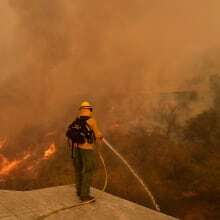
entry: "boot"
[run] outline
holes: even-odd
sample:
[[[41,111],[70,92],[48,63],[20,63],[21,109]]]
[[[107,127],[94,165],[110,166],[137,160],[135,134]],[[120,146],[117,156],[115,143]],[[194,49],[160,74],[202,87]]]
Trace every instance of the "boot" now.
[[[89,195],[90,196],[81,196],[80,199],[82,202],[88,202],[92,200],[96,200],[95,199],[94,197]]]

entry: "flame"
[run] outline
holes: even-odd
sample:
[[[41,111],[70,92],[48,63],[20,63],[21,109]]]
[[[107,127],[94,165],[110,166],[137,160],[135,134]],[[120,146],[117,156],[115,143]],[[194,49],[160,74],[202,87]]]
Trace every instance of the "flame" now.
[[[55,151],[56,153],[56,148],[55,144],[50,144],[52,145],[49,145],[47,150],[45,150],[44,154],[44,158],[42,159],[49,159],[53,154],[54,156]]]
[[[20,171],[27,176],[33,178],[37,178],[38,172],[40,165],[43,160],[47,160],[53,156],[57,150],[56,147],[55,143],[53,143],[49,145],[43,153],[43,156],[36,155],[34,152],[26,152],[23,156],[18,158],[10,159],[5,155],[0,153],[0,182],[4,182],[9,176],[14,174],[15,171]],[[1,138],[0,136],[0,149],[7,143],[7,139],[5,138]],[[29,159],[32,158],[31,160]]]
[[[11,161],[7,159],[4,155],[0,154],[0,177],[6,176],[8,175],[17,168],[20,164],[26,160],[31,156],[30,153],[27,153],[23,158],[14,160]]]
[[[18,166],[21,162],[20,160],[16,160],[12,161],[11,162],[6,159],[8,161],[6,161],[4,166],[1,168],[0,172],[0,176],[5,176],[7,175]]]
[[[6,137],[4,138],[0,138],[0,149],[4,147],[5,146],[7,142],[7,138]]]

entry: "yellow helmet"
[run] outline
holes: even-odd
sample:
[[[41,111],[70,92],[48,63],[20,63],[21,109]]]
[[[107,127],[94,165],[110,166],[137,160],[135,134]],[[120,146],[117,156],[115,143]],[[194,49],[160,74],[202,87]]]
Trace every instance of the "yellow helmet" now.
[[[80,106],[80,109],[92,109],[92,108],[91,104],[87,101],[83,101]]]

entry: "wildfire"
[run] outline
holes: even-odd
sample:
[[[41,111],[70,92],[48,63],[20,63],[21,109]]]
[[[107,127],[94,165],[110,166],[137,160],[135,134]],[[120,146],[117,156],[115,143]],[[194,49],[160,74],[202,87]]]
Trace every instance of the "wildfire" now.
[[[9,158],[5,155],[0,153],[0,182],[4,182],[9,176],[21,171],[27,175],[31,175],[31,178],[35,178],[38,173],[38,168],[40,167],[40,163],[44,160],[47,160],[51,158],[56,152],[57,151],[55,143],[51,143],[53,144],[48,145],[43,153],[43,156],[37,155],[36,152],[32,151],[27,152],[22,156],[18,158],[11,159]],[[4,147],[7,142],[7,138],[1,138],[0,136],[0,149]]]
[[[0,154],[0,177],[9,175],[12,171],[16,169],[21,163],[28,159],[31,155],[29,153],[27,154],[23,157],[24,158],[14,160],[12,161],[9,160],[4,156]]]
[[[8,161],[5,161],[5,165],[1,168],[0,172],[0,176],[5,176],[7,175],[18,166],[21,162],[20,160],[16,160],[12,161],[11,162],[6,159]]]
[[[52,145],[49,145],[47,150],[45,150],[44,155],[44,159],[49,159],[53,154],[54,156],[55,151],[56,153],[56,148],[55,144],[50,144]]]

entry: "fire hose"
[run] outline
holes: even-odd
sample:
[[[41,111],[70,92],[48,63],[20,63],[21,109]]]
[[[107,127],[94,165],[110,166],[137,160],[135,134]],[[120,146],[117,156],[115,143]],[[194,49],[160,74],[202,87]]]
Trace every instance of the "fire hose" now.
[[[123,162],[132,174],[138,181],[142,186],[145,191],[149,197],[156,210],[160,212],[160,208],[155,199],[153,195],[149,189],[141,178],[134,170],[131,166],[119,152],[104,138],[103,137],[103,141],[106,146]],[[51,212],[45,215],[40,216],[37,218],[35,219],[40,220],[41,220],[46,218],[59,212],[66,210],[71,209],[78,206],[83,204],[84,203],[80,203],[78,204],[77,204],[62,208]],[[98,149],[98,154],[101,161],[102,162],[105,173],[105,180],[102,190],[104,193],[106,189],[108,184],[108,174],[106,164],[104,159],[100,151]],[[68,143],[69,145],[69,142]],[[72,152],[73,154],[73,151]]]
[[[132,174],[138,181],[142,186],[145,191],[149,197],[152,203],[157,211],[160,211],[160,208],[156,201],[156,200],[151,192],[139,175],[137,174],[131,166],[119,152],[115,150],[115,148],[104,138],[103,137],[103,141],[108,148],[123,162]]]

